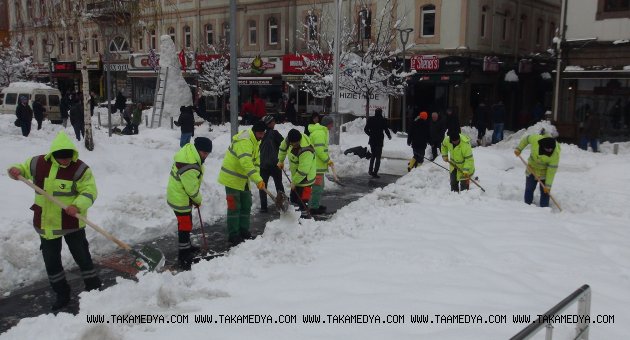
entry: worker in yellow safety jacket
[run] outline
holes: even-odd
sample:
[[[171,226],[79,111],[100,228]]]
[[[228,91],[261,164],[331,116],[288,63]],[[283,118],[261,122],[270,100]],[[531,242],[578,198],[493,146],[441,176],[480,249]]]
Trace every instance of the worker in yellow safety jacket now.
[[[287,135],[286,139],[281,143],[278,158],[278,167],[284,171],[284,161],[288,153],[291,173],[291,192],[290,199],[293,204],[297,205],[302,212],[302,217],[309,218],[308,203],[311,198],[312,185],[315,183],[316,171],[315,150],[308,136],[307,136],[295,129],[291,129]]]
[[[330,158],[328,149],[329,143],[329,131],[333,126],[333,119],[329,116],[323,116],[319,124],[313,124],[309,126],[310,138],[315,151],[316,169],[316,176],[312,188],[312,194],[309,203],[310,214],[320,214],[326,212],[326,207],[320,204],[321,197],[323,193],[325,184],[325,175],[328,171],[328,167],[335,165]]]
[[[527,205],[533,203],[533,194],[537,184],[536,175],[544,183],[544,187],[541,184],[540,207],[548,207],[550,198],[549,194],[557,171],[560,157],[560,146],[555,139],[548,134],[534,134],[523,137],[514,152],[516,156],[520,156],[521,152],[529,145],[531,145],[531,152],[528,161],[528,168],[526,171],[526,182],[524,200]],[[529,172],[531,168],[533,173]]]
[[[460,190],[468,190],[469,188],[470,177],[474,174],[475,168],[473,155],[469,136],[455,132],[453,133],[449,132],[449,134],[443,139],[441,147],[441,153],[444,161],[449,163],[450,180],[451,190],[455,192],[460,192]]]

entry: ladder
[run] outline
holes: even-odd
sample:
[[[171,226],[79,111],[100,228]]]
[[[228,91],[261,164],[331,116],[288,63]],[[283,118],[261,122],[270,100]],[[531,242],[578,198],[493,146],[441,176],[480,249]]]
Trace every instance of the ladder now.
[[[168,67],[166,67],[163,79],[160,73],[158,76],[158,80],[156,83],[156,87],[155,91],[154,102],[151,121],[150,127],[152,128],[157,125],[157,127],[161,127],[161,123],[165,97],[165,88],[167,83],[168,73]]]

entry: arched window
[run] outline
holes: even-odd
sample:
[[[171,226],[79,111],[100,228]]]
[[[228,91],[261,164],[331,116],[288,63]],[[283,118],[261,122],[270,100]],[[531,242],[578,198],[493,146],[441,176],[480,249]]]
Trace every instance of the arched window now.
[[[487,30],[488,10],[488,6],[482,6],[481,18],[480,23],[481,27],[480,28],[480,34],[481,38],[485,38],[487,35]]]
[[[434,5],[426,5],[421,8],[421,37],[433,37],[435,34],[435,19],[436,13]]]
[[[68,47],[69,53],[70,55],[74,55],[75,52],[74,47],[74,42],[73,37],[68,37]]]
[[[311,14],[307,15],[305,19],[306,24],[307,28],[307,38],[309,41],[313,41],[318,40],[318,17],[315,15],[311,13]]]
[[[190,26],[184,26],[183,30],[184,38],[184,47],[189,48],[191,48],[192,41],[191,30]]]
[[[206,44],[209,45],[213,45],[214,38],[213,25],[211,24],[207,24],[205,25],[206,39]]]
[[[276,18],[271,16],[268,20],[268,44],[271,45],[277,45],[278,43],[278,23]]]
[[[535,39],[536,45],[540,45],[542,41],[543,27],[543,21],[542,19],[538,19],[537,21],[536,32],[536,41]]]
[[[509,26],[510,14],[507,10],[505,14],[502,18],[501,23],[502,34],[501,37],[503,41],[507,41],[509,37],[510,32],[509,31]]]
[[[155,49],[156,47],[156,31],[155,29],[151,29],[150,32],[150,47],[151,49]]]
[[[256,45],[257,43],[257,26],[255,21],[253,20],[249,20],[248,23],[248,39],[249,45]]]
[[[359,11],[358,20],[359,20],[358,24],[359,30],[359,40],[368,39],[368,41],[371,37],[371,11],[365,8]]]
[[[99,41],[98,36],[97,34],[93,34],[92,37],[92,48],[93,54],[97,54],[100,52],[99,49]]]
[[[227,45],[228,44],[230,43],[230,26],[228,22],[224,22],[223,25],[223,36]]]
[[[112,52],[129,52],[129,47],[128,43],[125,38],[121,36],[117,36],[111,40],[109,46],[109,51]]]
[[[171,38],[174,43],[176,42],[175,37],[175,28],[173,27],[169,27],[167,30],[168,34]]]

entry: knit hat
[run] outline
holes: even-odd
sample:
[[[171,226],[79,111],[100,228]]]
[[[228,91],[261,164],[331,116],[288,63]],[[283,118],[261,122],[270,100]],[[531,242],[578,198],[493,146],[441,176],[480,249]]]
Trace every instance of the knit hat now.
[[[301,134],[298,130],[294,129],[292,129],[288,132],[287,137],[287,142],[292,143],[297,142],[301,140]]]
[[[551,137],[545,137],[547,138],[540,139],[538,143],[539,143],[539,153],[544,154],[550,155],[552,154],[554,149],[555,149],[556,143],[555,139]]]
[[[51,154],[57,159],[66,159],[73,158],[74,154],[74,150],[70,149],[62,149],[60,150],[55,151]]]
[[[252,129],[253,132],[262,132],[266,131],[267,127],[265,123],[264,122],[259,120],[260,121],[257,121],[253,124]]]
[[[210,153],[212,150],[212,142],[209,138],[203,137],[196,137],[194,141],[195,148],[199,151],[202,151]]]
[[[448,135],[449,139],[451,143],[454,141],[459,141],[460,139],[460,137],[459,133],[453,132],[449,132]]]
[[[427,120],[428,118],[428,113],[425,111],[423,111],[419,113],[418,117],[422,120]]]
[[[327,125],[333,124],[333,118],[327,115],[321,118],[320,125],[325,126],[329,126]]]
[[[271,122],[275,120],[275,117],[273,115],[269,114],[264,117],[263,117],[262,121],[267,125],[271,123]]]

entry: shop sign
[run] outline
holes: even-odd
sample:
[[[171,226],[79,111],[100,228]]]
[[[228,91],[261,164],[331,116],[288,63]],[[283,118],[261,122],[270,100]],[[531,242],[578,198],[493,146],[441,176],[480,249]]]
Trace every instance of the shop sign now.
[[[238,79],[238,83],[239,85],[250,86],[261,86],[272,85],[272,77],[239,77]]]
[[[76,63],[74,62],[58,62],[54,64],[54,71],[57,72],[72,72],[76,71]]]
[[[36,63],[38,64],[33,64],[37,71],[37,73],[42,74],[50,72],[49,65],[48,63]]]
[[[120,72],[124,72],[128,71],[129,68],[129,64],[104,64],[103,66],[103,70],[105,71]]]
[[[365,116],[367,102],[365,96],[358,94],[342,91],[339,94],[339,113],[350,113],[356,116]],[[369,112],[370,116],[373,116],[376,109],[378,108],[382,109],[384,117],[388,117],[389,97],[386,95],[379,94],[381,95],[370,95]]]
[[[485,56],[483,60],[483,71],[486,72],[498,72],[500,69],[499,59],[496,57]]]
[[[99,60],[88,60],[86,68],[88,70],[99,70],[100,66],[99,64]],[[76,62],[76,69],[80,70],[81,68],[82,70],[82,60],[81,62],[80,60]]]
[[[266,74],[272,73],[277,74],[282,73],[281,66],[282,66],[281,62],[276,60],[276,58],[272,61],[268,58],[261,58],[260,56],[256,56],[256,57],[252,59],[248,58],[239,58],[239,73]],[[266,72],[269,70],[273,70],[274,71]]]
[[[439,70],[440,66],[440,61],[437,55],[413,55],[410,60],[410,65],[412,70],[421,71],[434,71]]]
[[[130,61],[129,70],[144,70],[153,69],[150,55],[146,53],[141,54],[132,54],[130,57]],[[156,62],[159,64],[159,53],[155,53]]]
[[[324,63],[332,64],[332,55],[330,54],[319,55],[311,54],[302,54],[298,55],[294,54],[287,54],[282,57],[283,73],[286,74],[299,74],[312,73],[313,71],[312,69],[307,67],[305,59],[311,60],[315,60],[322,59]]]

